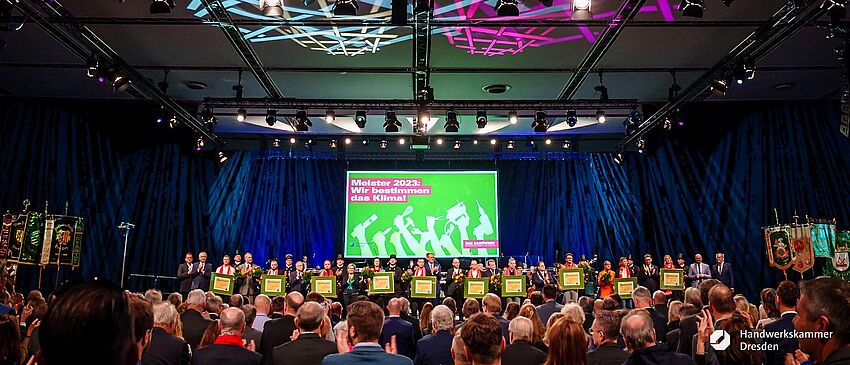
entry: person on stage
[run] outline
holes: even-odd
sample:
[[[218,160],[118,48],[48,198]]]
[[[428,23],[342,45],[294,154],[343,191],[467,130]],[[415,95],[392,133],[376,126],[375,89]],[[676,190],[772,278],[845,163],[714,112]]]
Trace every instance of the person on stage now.
[[[548,271],[544,262],[542,261],[538,261],[536,269],[532,275],[531,283],[534,285],[535,291],[542,291],[544,286],[548,284],[555,284],[557,283],[552,274]]]
[[[341,277],[345,273],[347,269],[347,265],[345,265],[345,261],[343,256],[342,254],[338,254],[336,258],[336,262],[334,268],[335,274],[337,277]]]
[[[323,263],[323,269],[319,271],[318,276],[336,276],[335,270],[332,267],[331,261],[326,259]]]
[[[293,258],[292,254],[286,254],[285,257],[285,265],[283,269],[283,275],[289,276],[290,273],[295,270],[295,268],[293,264]]]
[[[386,300],[386,295],[380,294],[370,294],[369,297],[371,301],[372,301],[382,308],[384,308]],[[375,273],[379,273],[384,272],[381,262],[379,257],[375,257],[372,264],[371,271]]]
[[[269,268],[266,272],[266,275],[282,275],[282,271],[279,269],[277,260],[276,259],[272,259],[269,263]]]
[[[389,258],[387,266],[385,271],[393,273],[394,283],[394,292],[393,297],[398,298],[402,296],[403,290],[403,275],[404,271],[398,264],[397,258],[396,254],[391,254]]]
[[[437,276],[439,282],[441,271],[440,264],[437,262],[434,254],[429,251],[426,255],[427,262],[426,262],[425,266],[429,276]]]
[[[469,278],[479,278],[483,277],[483,274],[477,260],[473,259],[470,262],[470,267],[468,271],[466,276]]]
[[[616,278],[629,278],[634,277],[634,272],[632,269],[630,264],[631,260],[625,257],[621,257],[619,266],[616,273],[617,273]],[[623,308],[630,309],[632,308],[632,299],[622,299]]]
[[[705,280],[711,278],[711,271],[709,265],[702,262],[702,256],[699,254],[695,254],[695,263],[691,264],[688,270],[687,275],[691,280],[691,286],[698,288],[701,283]]]
[[[487,267],[484,271],[483,274],[485,278],[491,278],[500,275],[501,271],[497,267],[496,263],[494,259],[487,259]],[[499,295],[500,293],[495,284],[491,281],[488,285],[488,289],[489,293],[493,293],[494,294]]]
[[[673,263],[672,259],[670,255],[664,255],[663,262],[661,269],[666,269],[671,270],[676,268],[676,267]],[[665,290],[664,292],[668,299],[672,297],[674,293],[670,290]]]
[[[231,265],[235,268],[242,264],[242,256],[239,252],[238,250],[237,250],[233,257],[232,263]]]
[[[300,261],[295,263],[295,268],[288,276],[288,281],[290,289],[290,292],[299,292],[306,297],[307,293],[307,287],[308,283],[304,282],[303,278],[305,269],[303,262]]]
[[[382,264],[381,263],[380,258],[376,257],[373,260],[372,271],[376,273],[383,272]]]
[[[179,264],[177,276],[180,284],[179,292],[183,296],[184,300],[192,289],[192,283],[193,279],[192,275],[193,271],[193,255],[191,252],[187,252],[184,257],[184,263]]]
[[[712,277],[718,279],[722,283],[728,287],[734,292],[734,280],[732,268],[731,264],[725,262],[725,254],[718,252],[715,256],[716,260],[716,264],[711,268]]]
[[[210,285],[210,279],[212,271],[213,271],[211,263],[206,262],[207,256],[206,252],[200,252],[198,256],[199,258],[199,262],[195,263],[192,272],[193,279],[192,284],[192,289],[201,289],[208,292]]]
[[[563,301],[561,304],[573,303],[577,301],[579,296],[578,291],[574,290],[567,290],[562,292],[563,297]],[[575,269],[579,267],[574,261],[574,256],[570,253],[565,254],[565,262],[562,268],[569,269]]]
[[[638,271],[637,276],[639,285],[643,286],[649,290],[652,293],[659,289],[660,272],[657,266],[652,264],[652,257],[648,254],[644,254],[644,263]]]
[[[460,261],[457,257],[452,260],[452,266],[447,272],[447,276],[446,280],[448,284],[446,290],[446,295],[454,299],[456,303],[462,303],[463,286],[462,282],[457,282],[457,276],[463,274],[465,275],[464,271],[460,266]]]
[[[354,264],[348,264],[342,275],[337,276],[338,290],[341,293],[344,315],[346,315],[348,306],[352,303],[354,298],[359,295],[365,287],[359,272],[357,272]]]
[[[249,303],[253,303],[253,299],[259,292],[259,288],[256,281],[253,277],[253,271],[260,266],[253,263],[253,255],[249,252],[245,252],[243,256],[245,261],[244,263],[236,267],[239,278],[238,282],[239,284],[239,294],[248,299]]]
[[[234,267],[230,265],[230,257],[229,255],[225,255],[222,260],[222,265],[218,267],[215,271],[215,273],[223,275],[234,275],[235,271]]]
[[[612,267],[611,262],[606,260],[603,265],[603,270],[599,271],[598,276],[597,283],[599,287],[599,297],[603,299],[613,294],[614,293],[613,286],[613,281],[617,274],[611,269]]]
[[[508,261],[508,266],[503,269],[503,275],[508,276],[522,276],[522,269],[518,268],[515,260],[512,256]],[[505,298],[505,302],[516,302],[520,305],[522,298],[518,296],[516,297],[511,297]]]

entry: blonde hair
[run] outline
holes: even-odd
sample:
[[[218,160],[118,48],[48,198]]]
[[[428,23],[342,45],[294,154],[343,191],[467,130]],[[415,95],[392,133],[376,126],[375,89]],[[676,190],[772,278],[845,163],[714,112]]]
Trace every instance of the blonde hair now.
[[[532,334],[530,342],[534,343],[538,342],[543,341],[545,334],[545,329],[543,326],[542,322],[536,312],[535,305],[528,303],[521,306],[518,316],[526,317],[531,320],[533,328]]]

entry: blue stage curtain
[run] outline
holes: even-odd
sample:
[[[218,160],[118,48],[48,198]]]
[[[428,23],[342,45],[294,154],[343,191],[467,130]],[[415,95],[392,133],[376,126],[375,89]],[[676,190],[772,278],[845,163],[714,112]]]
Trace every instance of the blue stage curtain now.
[[[616,165],[608,154],[592,154],[567,160],[496,161],[499,176],[500,239],[505,257],[528,258],[528,262],[562,260],[565,251],[580,255],[598,254],[603,261],[631,255],[638,263],[647,252],[660,264],[662,255],[683,253],[691,263],[696,252],[713,264],[713,252],[724,251],[738,274],[737,289],[755,300],[762,285],[774,285],[783,275],[767,266],[761,227],[774,223],[773,207],[789,222],[792,212],[819,218],[836,218],[845,229],[850,219],[847,179],[850,174],[850,142],[837,132],[837,112],[832,104],[803,103],[782,105],[770,105],[731,125],[715,139],[668,138],[646,156],[631,155],[624,165]],[[81,268],[62,277],[99,275],[119,279],[123,241],[115,227],[121,220],[136,223],[129,242],[127,273],[174,275],[184,252],[206,250],[216,266],[224,254],[250,250],[258,263],[289,253],[308,256],[314,266],[342,249],[346,162],[340,160],[271,158],[251,152],[237,152],[223,165],[171,140],[129,147],[123,146],[128,136],[102,130],[97,124],[114,116],[88,113],[84,118],[67,107],[22,101],[0,101],[0,208],[19,210],[22,199],[31,199],[33,209],[44,210],[44,201],[50,201],[49,212],[60,213],[68,200],[71,213],[86,218],[87,233]],[[37,271],[24,267],[22,282],[26,288],[34,286]],[[394,161],[393,169],[417,168],[416,161]],[[45,271],[45,288],[52,288],[51,268]],[[462,168],[464,163],[455,161],[451,168]],[[131,128],[155,128],[147,124]]]

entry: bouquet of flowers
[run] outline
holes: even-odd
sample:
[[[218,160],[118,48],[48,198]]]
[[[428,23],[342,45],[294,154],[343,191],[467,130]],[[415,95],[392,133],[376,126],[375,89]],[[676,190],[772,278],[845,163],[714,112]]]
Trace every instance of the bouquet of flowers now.
[[[412,280],[413,274],[409,269],[402,274],[402,280],[407,283],[410,283]]]
[[[489,281],[491,286],[500,287],[501,285],[501,274],[497,274],[492,276],[491,276]]]
[[[461,272],[460,273],[452,278],[453,282],[457,283],[458,284],[462,284],[465,279],[466,278],[465,273]]]
[[[265,274],[265,272],[261,267],[257,266],[251,270],[251,276],[255,279],[259,280],[261,276]]]
[[[364,267],[361,271],[361,277],[365,279],[370,279],[374,277],[374,272],[372,268],[368,267]]]
[[[593,269],[588,261],[581,261],[578,266],[583,272],[583,276],[586,278],[592,278],[593,276]]]
[[[601,278],[601,281],[603,284],[607,284],[612,282],[612,272],[610,271],[608,271],[604,273]]]
[[[311,278],[314,274],[312,269],[306,269],[303,274],[303,282],[308,283],[312,282],[311,281]]]

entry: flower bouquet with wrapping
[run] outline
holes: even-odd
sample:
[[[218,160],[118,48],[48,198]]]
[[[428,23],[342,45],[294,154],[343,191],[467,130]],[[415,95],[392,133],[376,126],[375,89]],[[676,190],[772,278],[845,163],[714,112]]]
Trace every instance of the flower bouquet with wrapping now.
[[[499,287],[501,286],[501,274],[497,274],[492,276],[491,276],[489,280],[490,284],[491,285],[498,288]]]
[[[583,276],[586,278],[591,278],[594,276],[593,273],[593,269],[588,261],[584,260],[580,261],[578,266],[583,272]]]
[[[372,268],[368,267],[364,267],[361,271],[361,277],[365,279],[372,279],[374,276],[374,272]]]
[[[464,281],[466,277],[465,273],[464,272],[460,272],[459,274],[454,276],[452,279],[453,282],[458,284],[462,284]]]
[[[413,274],[409,269],[402,274],[402,280],[407,283],[409,283],[411,282],[413,277]]]
[[[256,280],[258,280],[265,274],[265,270],[258,266],[256,266],[252,269],[251,274],[252,278]]]
[[[601,283],[604,284],[609,284],[613,282],[613,278],[612,271],[608,271],[604,273],[601,278]]]
[[[306,269],[303,274],[303,282],[308,283],[312,282],[311,281],[311,277],[315,274],[314,273],[312,269]]]

